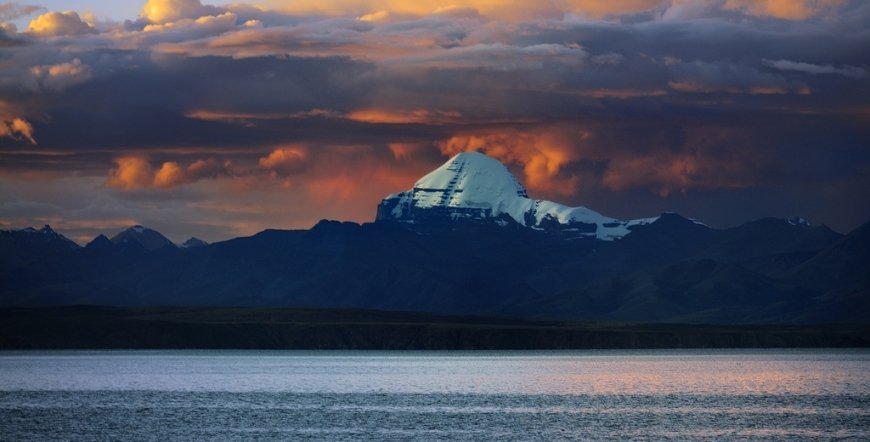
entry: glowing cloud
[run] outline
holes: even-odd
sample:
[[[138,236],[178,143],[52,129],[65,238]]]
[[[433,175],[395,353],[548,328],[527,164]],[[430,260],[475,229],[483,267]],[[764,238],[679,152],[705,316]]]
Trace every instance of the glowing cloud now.
[[[572,195],[578,191],[579,176],[564,176],[560,174],[564,166],[581,158],[578,150],[557,131],[539,131],[535,132],[501,131],[503,132],[453,136],[439,144],[442,153],[449,156],[465,151],[481,151],[506,163],[522,166],[524,176],[523,182],[529,189],[564,195]],[[577,142],[589,136],[588,134],[581,133],[577,134]]]
[[[204,16],[220,14],[221,9],[211,6],[203,5],[200,0],[148,0],[141,10],[140,16],[152,23],[157,24],[162,24],[176,21],[182,19],[195,19]]]
[[[48,37],[59,36],[67,36],[78,35],[96,32],[94,28],[86,22],[74,11],[68,11],[64,12],[50,12],[40,15],[29,23],[27,31],[35,35]]]
[[[146,159],[139,157],[123,157],[115,160],[116,167],[109,171],[109,175],[105,183],[109,187],[118,188],[124,190],[132,190],[144,188],[150,186],[153,181],[153,173],[151,165]]]
[[[369,21],[376,21],[386,19],[392,14],[411,16],[422,16],[461,10],[474,10],[486,15],[502,19],[517,20],[537,18],[560,18],[565,14],[574,14],[598,18],[613,15],[629,14],[641,12],[660,6],[664,2],[660,0],[568,0],[556,2],[531,2],[519,0],[422,0],[411,2],[400,0],[311,0],[294,1],[273,0],[267,4],[292,13],[340,15],[353,15]]]
[[[347,117],[350,120],[367,123],[398,124],[444,124],[460,121],[462,115],[455,111],[446,111],[419,109],[407,111],[402,111],[382,109],[366,109],[351,112]]]
[[[408,143],[389,143],[388,147],[393,156],[397,160],[404,161],[409,160],[412,156],[421,151],[426,147],[420,144]]]
[[[164,162],[154,175],[153,182],[154,186],[160,188],[167,188],[177,186],[185,181],[185,175],[181,166],[176,161],[172,161],[168,162]]]
[[[221,163],[213,158],[196,160],[185,168],[176,161],[167,161],[162,163],[160,167],[155,170],[147,159],[139,156],[130,156],[115,159],[116,167],[111,169],[105,182],[106,186],[128,191],[153,188],[162,189],[167,189],[195,182],[201,179],[214,178],[232,175],[232,164],[228,161]]]
[[[32,144],[36,144],[33,134],[34,131],[32,125],[27,121],[21,118],[14,118],[8,121],[0,120],[0,138],[7,137],[19,140],[25,140]]]
[[[259,163],[263,168],[268,169],[281,174],[287,175],[299,172],[304,168],[308,155],[305,149],[301,147],[287,147],[273,150],[268,156],[259,159]]]
[[[217,33],[235,28],[238,16],[231,12],[226,12],[218,15],[207,15],[192,19],[187,18],[161,24],[150,24],[145,26],[143,30],[146,32],[160,32],[174,30],[194,29],[211,33]]]
[[[77,58],[67,63],[52,65],[33,66],[30,70],[31,74],[34,76],[40,86],[47,89],[60,90],[64,89],[72,85],[84,82],[91,78],[91,74],[90,67]]]

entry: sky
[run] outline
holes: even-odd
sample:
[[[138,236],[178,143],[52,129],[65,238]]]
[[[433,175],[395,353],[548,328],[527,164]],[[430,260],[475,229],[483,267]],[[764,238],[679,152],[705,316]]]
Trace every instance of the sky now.
[[[380,199],[411,187],[417,179],[460,151],[479,150],[506,163],[534,197],[587,208],[624,220],[674,211],[723,229],[757,218],[798,216],[844,233],[870,220],[870,2],[856,0],[562,0],[543,2],[500,0],[266,0],[253,3],[190,0],[94,1],[36,1],[0,5],[0,230],[47,225],[83,244],[101,233],[110,236],[135,223],[153,227],[179,243],[192,235],[212,242],[252,234],[267,228],[307,229],[321,219],[372,222]]]

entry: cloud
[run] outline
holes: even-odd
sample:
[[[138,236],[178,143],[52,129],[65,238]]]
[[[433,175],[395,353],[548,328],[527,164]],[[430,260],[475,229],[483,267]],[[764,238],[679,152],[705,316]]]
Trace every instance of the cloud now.
[[[799,81],[790,80],[780,75],[763,71],[748,65],[733,63],[695,61],[690,63],[682,62],[675,63],[669,68],[671,79],[668,83],[668,87],[674,91],[685,93],[713,93],[736,94],[765,95],[788,94],[806,94],[808,90],[805,84]]]
[[[192,162],[186,168],[177,161],[165,161],[156,170],[146,157],[138,156],[126,156],[114,159],[116,166],[110,170],[104,184],[108,187],[129,191],[155,188],[160,189],[167,189],[186,184],[190,184],[203,179],[211,179],[233,176],[232,163],[228,160],[221,163],[216,158],[199,159]]]
[[[167,161],[169,162],[164,162],[154,175],[153,182],[154,187],[161,188],[165,188],[174,187],[184,182],[185,178],[184,171],[178,163],[174,161]]]
[[[163,24],[176,21],[183,19],[196,19],[200,17],[221,14],[223,10],[213,6],[203,5],[200,0],[148,0],[143,7],[140,14],[142,18],[154,24]]]
[[[424,109],[406,110],[372,109],[361,109],[349,113],[346,117],[351,120],[365,123],[380,124],[433,124],[435,125],[462,122],[462,116],[459,112],[453,111],[429,110]]]
[[[531,70],[544,68],[545,66],[559,64],[571,66],[581,66],[586,58],[586,52],[578,45],[550,44],[538,44],[523,46],[500,43],[478,44],[432,51],[419,55],[409,55],[401,58],[401,63],[408,65],[422,65],[445,69],[464,69],[519,70]]]
[[[603,187],[616,191],[623,191],[633,189],[647,189],[662,197],[666,197],[675,192],[684,192],[707,189],[724,189],[749,187],[756,183],[749,172],[753,166],[746,165],[743,159],[734,158],[729,161],[713,158],[705,158],[702,152],[666,152],[640,157],[626,157],[610,162],[601,180]]]
[[[592,189],[620,192],[644,190],[663,198],[675,193],[708,190],[737,189],[753,186],[764,180],[764,171],[776,161],[767,153],[753,151],[753,140],[741,131],[722,127],[679,128],[675,136],[645,132],[647,138],[642,146],[621,145],[628,139],[617,128],[606,125],[587,126],[570,124],[522,130],[510,129],[455,135],[439,143],[440,150],[446,157],[465,151],[481,151],[521,171],[520,179],[535,197],[557,197],[562,200],[568,197],[579,196]]]
[[[70,62],[51,65],[34,66],[29,70],[41,88],[56,90],[62,90],[70,86],[85,82],[91,78],[91,71],[89,66],[82,63],[80,59],[76,58]]]
[[[656,8],[663,4],[664,0],[624,0],[616,2],[609,0],[569,0],[557,2],[530,2],[518,0],[491,1],[487,0],[421,0],[413,2],[398,0],[304,0],[295,2],[275,1],[267,3],[288,12],[299,14],[349,15],[382,19],[390,15],[422,16],[459,10],[472,10],[491,17],[507,20],[519,20],[543,18],[559,18],[569,13],[598,18],[614,15],[633,14]]]
[[[824,74],[834,74],[857,78],[864,78],[868,76],[867,69],[854,66],[845,65],[838,68],[831,65],[821,65],[802,62],[798,62],[786,60],[771,60],[765,59],[763,61],[765,65],[783,71],[793,71],[807,73],[815,75]]]
[[[510,129],[492,133],[456,135],[438,144],[443,154],[450,156],[466,151],[481,151],[506,163],[521,166],[523,173],[523,181],[530,190],[562,195],[571,195],[577,193],[580,180],[578,176],[568,175],[561,173],[568,164],[582,158],[582,152],[574,147],[574,143],[579,143],[589,135],[581,132],[569,135],[557,130],[549,130],[525,132]],[[569,141],[571,135],[575,136]]]
[[[32,125],[27,121],[21,118],[13,118],[10,120],[4,120],[0,119],[0,138],[7,137],[17,140],[23,140],[35,145],[36,141],[33,135],[34,131]]]
[[[420,153],[426,149],[426,145],[414,143],[389,143],[388,148],[396,160],[403,161],[409,160],[415,155]]]
[[[285,175],[290,175],[300,172],[306,165],[308,153],[304,147],[298,146],[273,149],[266,157],[259,158],[259,165],[264,168]]]
[[[126,190],[134,190],[148,187],[152,184],[154,179],[151,165],[145,158],[139,157],[123,157],[115,160],[116,167],[109,171],[109,175],[105,183],[106,186]]]
[[[732,10],[755,16],[764,16],[787,20],[804,20],[840,8],[846,4],[846,0],[727,0],[723,6],[724,10]]]
[[[146,32],[155,33],[171,31],[193,31],[200,35],[206,36],[220,33],[234,28],[237,22],[238,16],[231,12],[225,12],[218,15],[209,15],[203,16],[193,19],[188,18],[176,21],[157,24],[151,24],[147,25],[142,29]],[[192,38],[197,35],[186,34],[185,37]]]
[[[51,192],[61,192],[70,202],[51,213],[78,219],[134,219],[144,223],[179,218],[178,232],[199,235],[199,228],[215,236],[252,233],[266,227],[307,227],[325,216],[369,222],[379,198],[405,188],[459,149],[480,149],[505,161],[536,196],[593,208],[615,216],[645,216],[665,210],[707,210],[686,215],[736,221],[768,215],[766,194],[827,205],[821,192],[797,196],[797,185],[833,188],[831,182],[859,183],[870,159],[866,149],[869,93],[866,80],[868,3],[793,2],[806,8],[799,14],[725,0],[616,2],[612,1],[353,1],[327,0],[323,2],[284,2],[284,10],[235,3],[212,7],[197,1],[146,3],[159,9],[123,23],[102,23],[52,39],[0,30],[0,46],[6,47],[0,71],[0,121],[0,193],[34,201],[61,201]],[[818,219],[842,226],[865,221],[870,209],[863,187],[843,190],[855,204]],[[83,209],[96,197],[110,201],[111,211]],[[0,222],[23,219],[21,213],[7,215],[0,204]],[[34,148],[32,123],[38,123],[39,148]],[[743,194],[742,207],[725,196]]]
[[[65,12],[50,12],[40,15],[28,24],[27,32],[40,36],[48,37],[61,36],[70,36],[94,33],[97,31],[86,22],[74,11],[67,11]]]
[[[33,5],[23,5],[15,3],[5,3],[0,5],[0,21],[9,21],[30,15],[34,13],[44,11],[44,7]]]

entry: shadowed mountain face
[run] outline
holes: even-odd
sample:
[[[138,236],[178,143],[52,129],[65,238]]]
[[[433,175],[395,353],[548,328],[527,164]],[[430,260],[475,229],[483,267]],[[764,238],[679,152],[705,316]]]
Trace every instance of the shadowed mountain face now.
[[[140,247],[148,251],[153,251],[165,247],[177,247],[171,241],[160,233],[152,229],[147,228],[140,225],[135,225],[119,233],[110,240],[115,244],[130,247]]]
[[[265,231],[253,236],[192,248],[162,248],[151,252],[106,246],[69,249],[21,248],[15,257],[5,254],[0,274],[2,304],[217,305],[357,308],[575,319],[728,323],[791,322],[867,322],[868,318],[868,247],[867,226],[844,237],[822,227],[799,226],[779,221],[773,235],[765,219],[730,230],[713,230],[675,215],[665,215],[652,224],[641,226],[621,240],[569,239],[543,232],[473,224],[450,230],[422,233],[392,223],[358,224],[323,221],[309,231]]]
[[[134,226],[111,240],[100,236],[83,249],[58,234],[39,236],[30,231],[0,231],[0,304],[210,305],[351,308],[589,320],[666,321],[720,323],[806,322],[870,322],[870,228],[867,224],[846,236],[796,220],[760,219],[728,230],[716,230],[673,213],[633,222],[609,219],[584,208],[569,208],[527,198],[516,190],[520,184],[501,174],[499,180],[510,185],[510,192],[499,192],[489,184],[466,181],[453,175],[439,178],[452,194],[448,197],[433,195],[440,184],[433,184],[418,198],[414,190],[388,197],[380,207],[378,222],[364,225],[324,221],[307,231],[266,230],[254,236],[205,245],[178,248],[157,232]],[[529,216],[508,211],[526,203]],[[455,195],[467,190],[479,195],[468,200]],[[543,207],[557,215],[538,216]]]

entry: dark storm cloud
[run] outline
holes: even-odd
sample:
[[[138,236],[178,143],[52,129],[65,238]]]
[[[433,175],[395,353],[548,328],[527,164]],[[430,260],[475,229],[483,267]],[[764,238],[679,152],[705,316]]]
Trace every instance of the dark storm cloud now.
[[[793,215],[783,201],[805,208],[792,193],[823,199],[821,188],[870,208],[860,183],[870,161],[865,145],[870,136],[870,28],[870,5],[863,2],[771,12],[742,2],[647,3],[622,14],[603,3],[587,15],[542,13],[529,20],[472,7],[428,13],[373,11],[363,16],[270,11],[243,5],[215,7],[188,1],[185,11],[91,26],[83,34],[52,37],[11,30],[0,31],[0,123],[31,124],[35,146],[15,132],[0,136],[0,174],[22,178],[82,174],[108,196],[117,219],[135,198],[178,199],[178,209],[192,223],[200,209],[180,209],[195,196],[257,195],[265,209],[292,202],[311,208],[292,215],[301,225],[331,215],[366,221],[382,193],[396,191],[458,149],[482,149],[508,163],[536,196],[587,205],[613,215],[633,217],[671,209],[726,224],[765,214],[764,207],[776,207],[776,215]],[[846,229],[870,217],[870,209],[832,210],[818,213],[816,219]],[[211,230],[242,232],[267,221],[236,213],[238,224]],[[751,200],[753,188],[762,196],[743,211],[725,201],[730,193]],[[377,180],[371,189],[359,190],[361,181]],[[328,208],[327,199],[345,205]]]

